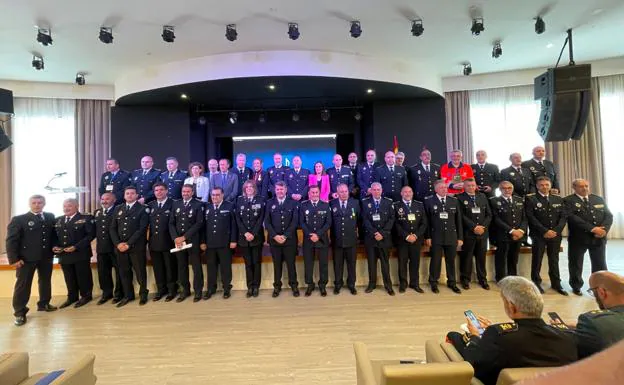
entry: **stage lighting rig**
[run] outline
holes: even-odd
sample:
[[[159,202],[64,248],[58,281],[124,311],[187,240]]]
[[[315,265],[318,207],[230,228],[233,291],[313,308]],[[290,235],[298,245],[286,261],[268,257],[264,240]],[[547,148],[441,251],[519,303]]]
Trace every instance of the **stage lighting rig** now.
[[[99,35],[99,39],[102,43],[106,44],[110,44],[113,43],[113,39],[112,28],[108,27],[101,27],[100,30]]]
[[[300,36],[299,28],[297,23],[289,23],[288,26],[288,35],[291,40],[297,40]]]
[[[418,37],[422,35],[424,31],[423,22],[421,19],[417,19],[412,21],[412,25],[411,32],[413,36],[417,36]]]
[[[535,20],[535,30],[536,34],[541,34],[545,32],[546,28],[544,20],[539,16],[537,16]]]
[[[165,25],[164,27],[163,25],[163,31],[161,36],[164,42],[171,43],[173,43],[176,37],[174,31],[174,26],[169,26]]]
[[[474,36],[479,36],[484,30],[484,22],[483,18],[474,18],[472,22],[471,31]]]
[[[464,63],[463,66],[463,75],[466,76],[470,76],[472,73],[472,68],[470,63]]]
[[[76,74],[75,83],[80,86],[84,86],[86,84],[85,75],[82,73],[78,73]]]
[[[52,45],[53,41],[52,37],[51,36],[51,31],[50,29],[38,28],[38,31],[36,39],[37,41],[38,42],[44,46]]]
[[[234,111],[233,111],[229,113],[229,120],[231,124],[235,124],[237,121],[238,117],[238,113]]]
[[[225,36],[228,41],[233,42],[237,40],[237,35],[238,37],[236,26],[236,24],[228,24],[226,27],[226,31]]]
[[[32,61],[32,67],[36,69],[37,70],[43,70],[44,68],[44,62],[43,57],[36,55],[34,55]]]
[[[322,121],[327,122],[330,118],[331,115],[329,110],[328,109],[324,109],[322,110],[321,111],[321,117]]]
[[[498,58],[501,56],[502,56],[503,52],[500,41],[496,41],[494,44],[492,52],[492,57],[497,59]]]
[[[350,33],[351,37],[356,38],[360,37],[362,33],[362,30],[360,21],[351,21]]]

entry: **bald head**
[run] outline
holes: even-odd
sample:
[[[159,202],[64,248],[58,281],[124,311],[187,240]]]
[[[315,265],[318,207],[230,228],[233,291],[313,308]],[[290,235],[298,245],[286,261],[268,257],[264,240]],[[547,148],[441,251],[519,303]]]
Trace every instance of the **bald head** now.
[[[589,281],[590,288],[592,289],[597,302],[601,309],[608,309],[612,307],[624,305],[624,277],[615,273],[607,271],[599,271],[591,274]]]

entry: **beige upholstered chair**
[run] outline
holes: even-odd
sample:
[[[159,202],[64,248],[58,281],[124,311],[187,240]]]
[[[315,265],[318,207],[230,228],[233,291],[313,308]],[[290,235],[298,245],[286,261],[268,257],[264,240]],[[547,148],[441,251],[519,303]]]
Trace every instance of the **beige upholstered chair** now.
[[[41,379],[45,377],[48,373],[37,373],[29,376],[29,357],[27,353],[10,353],[0,356],[0,384],[5,385],[31,385],[35,384]],[[87,355],[71,367],[67,369],[63,374],[50,383],[52,385],[94,385],[98,379],[94,374],[94,367],[95,355]]]

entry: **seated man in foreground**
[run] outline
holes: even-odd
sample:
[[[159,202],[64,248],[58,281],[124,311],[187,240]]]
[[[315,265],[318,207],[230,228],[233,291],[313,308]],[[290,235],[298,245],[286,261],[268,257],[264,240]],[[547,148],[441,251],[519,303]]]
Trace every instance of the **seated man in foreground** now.
[[[500,371],[506,368],[537,367],[551,367],[569,364],[577,360],[577,353],[574,339],[570,334],[546,324],[542,319],[543,299],[536,286],[524,277],[509,276],[499,282],[505,312],[514,322],[494,324],[484,318],[478,317],[480,328],[478,328],[468,320],[469,337],[465,337],[458,332],[448,332],[447,339],[474,368],[476,377],[486,385],[495,385]],[[481,337],[479,329],[485,329]]]

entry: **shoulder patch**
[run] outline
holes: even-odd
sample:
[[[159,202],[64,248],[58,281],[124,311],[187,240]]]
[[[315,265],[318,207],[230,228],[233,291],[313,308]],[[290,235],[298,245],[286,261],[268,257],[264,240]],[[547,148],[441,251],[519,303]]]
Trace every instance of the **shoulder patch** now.
[[[494,325],[493,325],[499,334],[505,334],[517,331],[518,329],[518,325],[514,323],[502,323]]]
[[[490,197],[489,200],[495,200],[499,197],[496,196],[492,196],[494,197]]]
[[[423,199],[427,200],[432,198],[434,196],[432,195],[426,197]]]
[[[537,194],[533,193],[529,193],[524,196],[534,196]]]
[[[597,318],[606,315],[608,315],[613,312],[607,309],[603,309],[605,310],[596,310],[590,311],[584,314],[589,318]]]
[[[385,199],[391,202],[393,202],[393,200],[391,198],[387,197],[382,197]]]

